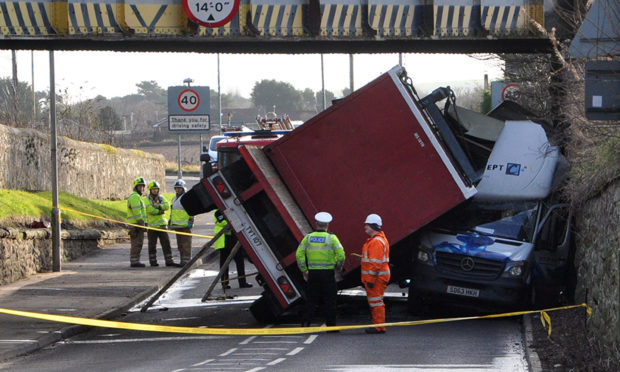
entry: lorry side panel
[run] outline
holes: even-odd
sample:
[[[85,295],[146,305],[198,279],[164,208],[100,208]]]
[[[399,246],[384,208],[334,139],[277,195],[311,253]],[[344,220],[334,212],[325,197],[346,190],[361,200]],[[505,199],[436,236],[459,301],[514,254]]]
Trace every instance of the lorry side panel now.
[[[350,253],[360,253],[365,237],[362,227],[365,216],[372,212],[382,215],[387,236],[395,243],[473,195],[476,189],[467,187],[456,171],[413,98],[405,89],[393,69],[308,121],[302,126],[266,147],[266,152],[308,220],[313,220],[314,213],[324,210],[329,212],[335,217],[329,229],[338,235],[347,253],[346,270],[350,271],[359,265],[359,260],[350,257]]]

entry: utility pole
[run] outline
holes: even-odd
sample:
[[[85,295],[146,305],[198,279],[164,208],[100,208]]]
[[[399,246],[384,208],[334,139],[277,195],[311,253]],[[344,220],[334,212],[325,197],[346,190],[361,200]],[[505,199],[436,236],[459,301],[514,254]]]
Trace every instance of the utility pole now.
[[[320,54],[321,60],[321,73],[322,93],[322,105],[324,111],[326,108],[326,100],[325,89],[324,70],[324,59],[323,54]]]
[[[350,70],[350,93],[353,93],[354,89],[354,59],[353,54],[349,54]]]
[[[12,68],[13,102],[13,112],[14,124],[17,125],[19,120],[19,105],[18,84],[17,69],[16,54],[16,50],[11,50],[12,56]]]
[[[61,271],[61,249],[60,226],[60,211],[58,205],[58,187],[57,154],[56,119],[55,77],[54,56],[54,52],[52,49],[49,53],[50,79],[50,119],[51,135],[50,139],[51,157],[51,164],[52,170],[51,174],[52,190],[52,214],[51,218],[52,230],[52,263],[53,271],[57,272]]]

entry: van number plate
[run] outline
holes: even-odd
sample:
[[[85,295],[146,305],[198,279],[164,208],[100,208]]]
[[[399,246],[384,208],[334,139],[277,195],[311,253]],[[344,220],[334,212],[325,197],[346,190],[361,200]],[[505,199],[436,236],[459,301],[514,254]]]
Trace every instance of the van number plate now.
[[[466,288],[454,286],[447,286],[447,293],[459,295],[464,296],[475,297],[479,297],[479,290],[477,289]]]

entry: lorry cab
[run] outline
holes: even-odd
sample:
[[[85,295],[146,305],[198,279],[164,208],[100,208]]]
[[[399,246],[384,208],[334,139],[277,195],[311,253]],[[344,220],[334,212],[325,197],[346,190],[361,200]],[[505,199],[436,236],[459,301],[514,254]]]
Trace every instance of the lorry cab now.
[[[568,205],[561,202],[551,188],[563,178],[562,159],[557,148],[550,145],[541,126],[532,122],[508,122],[500,134],[490,155],[482,179],[477,187],[478,193],[471,199],[434,221],[418,235],[418,251],[415,257],[414,279],[409,292],[409,307],[414,313],[424,310],[424,303],[433,300],[445,301],[487,310],[494,307],[515,309],[559,302],[561,297],[567,293],[566,280],[571,255],[570,228],[571,217]]]

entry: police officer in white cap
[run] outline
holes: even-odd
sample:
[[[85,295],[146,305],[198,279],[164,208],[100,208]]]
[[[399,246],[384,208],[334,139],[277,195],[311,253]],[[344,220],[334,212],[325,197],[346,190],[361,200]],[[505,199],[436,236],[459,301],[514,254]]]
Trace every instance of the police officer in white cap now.
[[[334,270],[341,271],[345,260],[345,252],[337,236],[328,232],[328,226],[332,219],[331,213],[323,212],[315,214],[316,230],[303,238],[296,252],[296,257],[298,266],[308,284],[306,311],[303,317],[302,326],[310,326],[317,304],[322,303],[327,327],[336,325],[336,308],[337,288]]]

